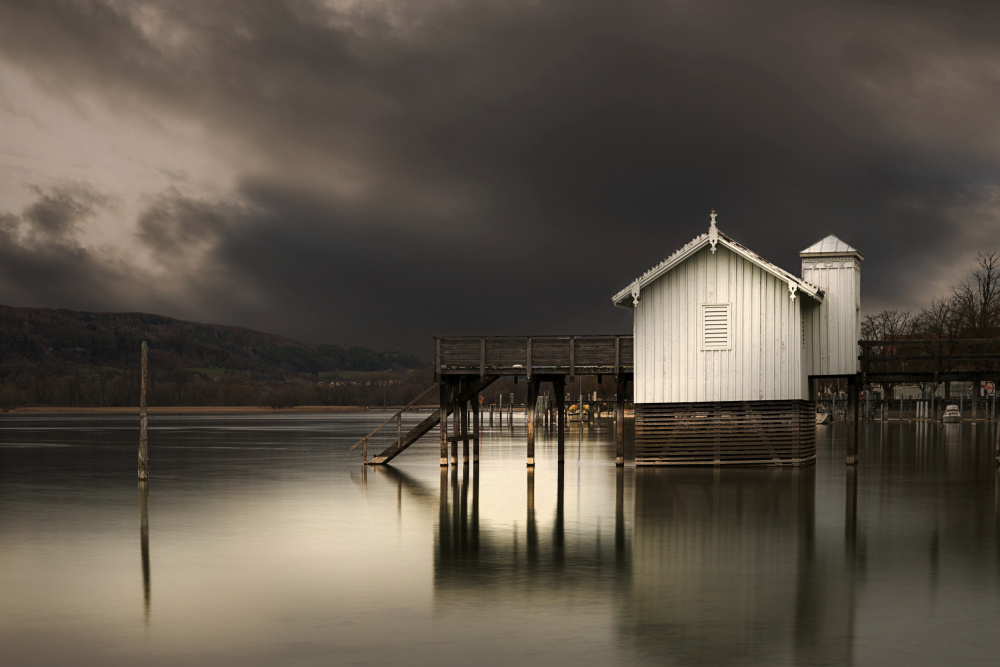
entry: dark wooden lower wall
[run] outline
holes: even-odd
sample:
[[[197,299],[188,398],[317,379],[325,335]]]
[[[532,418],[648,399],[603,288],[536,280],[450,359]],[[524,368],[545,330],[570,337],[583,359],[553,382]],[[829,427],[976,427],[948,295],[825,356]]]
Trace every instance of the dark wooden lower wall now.
[[[798,465],[813,461],[816,455],[815,436],[815,403],[808,401],[796,400],[735,402],[635,404],[636,465]]]

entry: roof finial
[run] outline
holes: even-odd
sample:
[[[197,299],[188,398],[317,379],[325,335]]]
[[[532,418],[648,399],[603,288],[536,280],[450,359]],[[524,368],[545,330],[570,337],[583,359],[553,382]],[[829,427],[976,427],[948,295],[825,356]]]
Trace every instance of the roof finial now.
[[[716,225],[716,220],[717,214],[713,208],[711,215],[710,229],[708,233],[709,241],[711,245],[711,251],[714,255],[716,251],[716,245],[718,242],[719,237]]]

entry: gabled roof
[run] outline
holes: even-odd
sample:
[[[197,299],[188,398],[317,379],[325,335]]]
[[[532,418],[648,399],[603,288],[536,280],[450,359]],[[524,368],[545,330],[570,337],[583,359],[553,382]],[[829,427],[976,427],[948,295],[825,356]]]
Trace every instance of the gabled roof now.
[[[714,254],[717,245],[721,245],[743,257],[787,284],[791,298],[795,298],[796,292],[801,292],[821,302],[824,294],[818,287],[804,281],[761,257],[744,246],[718,231],[715,219],[716,215],[713,210],[709,232],[698,236],[657,265],[647,271],[612,297],[615,305],[621,307],[634,307],[642,289],[658,279],[705,247],[710,245]]]
[[[856,255],[863,260],[863,257],[860,252],[834,235],[829,235],[800,252],[800,256],[813,255],[827,256],[836,255]]]

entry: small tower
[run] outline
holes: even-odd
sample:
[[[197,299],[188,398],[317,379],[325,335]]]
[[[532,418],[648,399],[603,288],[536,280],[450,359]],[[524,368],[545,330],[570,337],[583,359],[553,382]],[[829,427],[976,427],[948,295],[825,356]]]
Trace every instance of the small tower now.
[[[852,375],[858,372],[858,341],[860,337],[860,265],[863,258],[861,253],[835,236],[830,235],[800,252],[803,280],[821,289],[824,293],[823,302],[810,307],[803,315],[803,343],[805,347],[804,362],[809,376],[837,376]]]

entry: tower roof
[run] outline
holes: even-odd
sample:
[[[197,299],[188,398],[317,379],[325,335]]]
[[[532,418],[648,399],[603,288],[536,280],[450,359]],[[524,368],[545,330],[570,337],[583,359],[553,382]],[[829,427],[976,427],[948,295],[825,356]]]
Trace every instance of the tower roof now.
[[[864,258],[859,251],[835,236],[831,234],[800,252],[800,256],[811,255],[856,255],[862,259]]]

